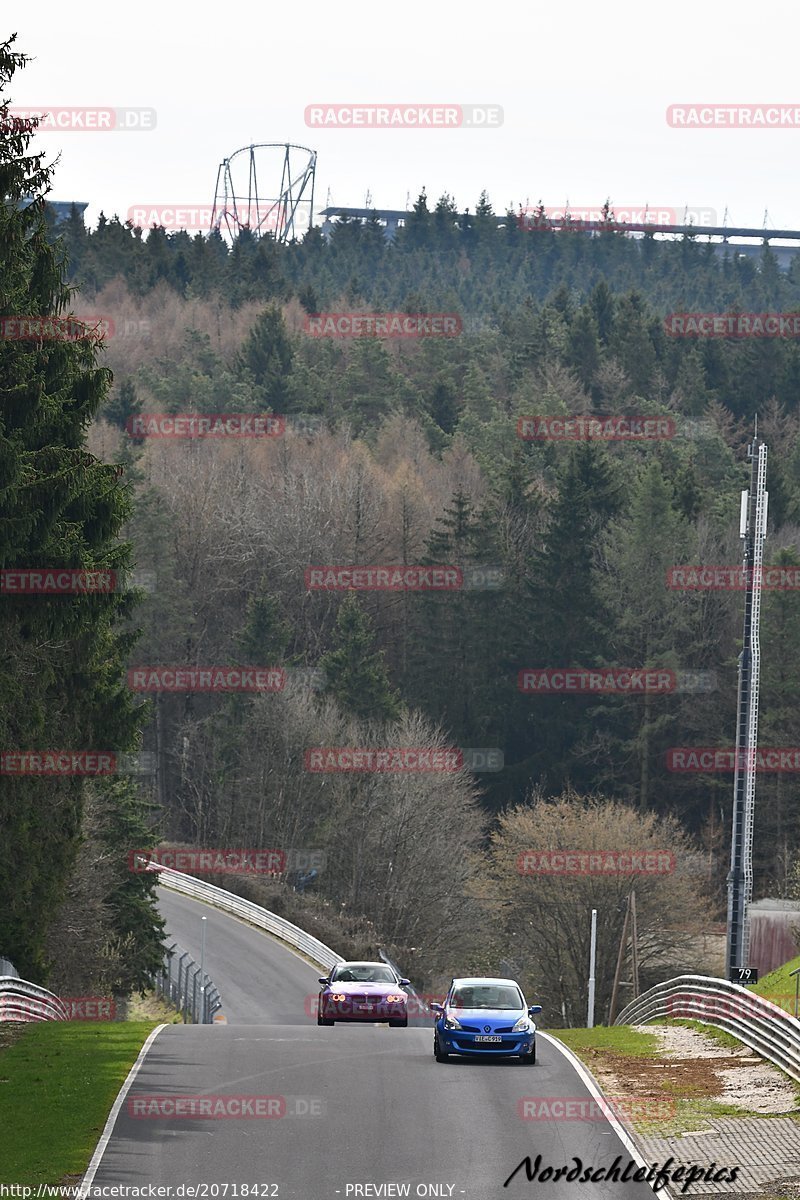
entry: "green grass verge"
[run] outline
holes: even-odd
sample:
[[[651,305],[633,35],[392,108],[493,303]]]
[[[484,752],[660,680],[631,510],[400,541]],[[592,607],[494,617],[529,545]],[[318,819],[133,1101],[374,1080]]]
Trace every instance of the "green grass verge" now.
[[[67,1176],[80,1177],[87,1167],[117,1093],[154,1024],[150,1022],[116,1022],[101,1023],[46,1022],[20,1027],[0,1025],[0,1122],[3,1150],[0,1160],[0,1183],[33,1184],[57,1184]]]
[[[800,967],[800,955],[765,976],[758,983],[747,989],[778,1004],[786,1011],[793,1015],[794,1011],[794,1000],[796,989],[796,978],[790,975],[791,971]]]
[[[580,1028],[556,1029],[550,1032],[580,1056],[580,1050],[606,1050],[634,1057],[646,1057],[650,1058],[659,1056],[657,1035],[639,1032],[628,1026],[597,1026],[591,1029]]]
[[[772,1114],[754,1114],[747,1105],[737,1105],[718,1100],[711,1096],[687,1094],[685,1077],[672,1075],[668,1060],[664,1060],[664,1070],[656,1085],[658,1094],[663,1093],[664,1106],[646,1099],[638,1100],[621,1095],[611,1096],[611,1089],[604,1089],[611,1100],[619,1100],[621,1118],[635,1133],[653,1137],[675,1136],[708,1128],[708,1119],[718,1117],[759,1117],[765,1121],[782,1116],[800,1120],[800,1089],[795,1085],[795,1111]],[[636,1060],[658,1060],[662,1057],[658,1037],[626,1026],[600,1027],[592,1029],[558,1029],[551,1032],[581,1058],[590,1070],[602,1080],[604,1070],[610,1070],[625,1088],[624,1071],[617,1056],[629,1057],[634,1073]],[[696,1021],[671,1019],[657,1022],[694,1029],[719,1045],[721,1051],[737,1051],[743,1048],[742,1043],[723,1030]]]

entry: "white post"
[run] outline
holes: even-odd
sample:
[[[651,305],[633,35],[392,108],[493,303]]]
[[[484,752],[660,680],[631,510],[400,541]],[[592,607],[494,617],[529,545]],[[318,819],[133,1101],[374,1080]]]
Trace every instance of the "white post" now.
[[[206,995],[204,979],[204,961],[205,953],[206,923],[207,919],[204,915],[201,919],[201,952],[200,971],[201,993],[201,1023],[205,1023],[206,1011]]]
[[[588,1003],[587,1028],[593,1028],[594,1024],[595,989],[596,934],[597,920],[597,910],[592,908],[591,917],[591,929],[590,960],[588,986]]]

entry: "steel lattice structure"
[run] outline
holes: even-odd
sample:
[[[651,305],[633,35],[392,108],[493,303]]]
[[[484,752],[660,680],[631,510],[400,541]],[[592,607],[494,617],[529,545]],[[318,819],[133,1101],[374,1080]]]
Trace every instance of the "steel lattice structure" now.
[[[211,228],[234,241],[245,228],[258,238],[270,233],[278,242],[286,242],[303,235],[312,226],[313,214],[316,152],[306,147],[285,143],[246,145],[223,160],[218,168]],[[275,190],[275,195],[262,194],[259,187],[259,176],[266,187]]]
[[[767,524],[768,495],[766,491],[767,447],[758,437],[757,430],[747,453],[751,461],[751,487],[741,496],[740,535],[744,543],[743,566],[746,583],[742,650],[739,657],[737,730],[731,853],[731,866],[728,878],[728,911],[727,964],[730,978],[738,968],[748,967],[749,941],[749,908],[752,898],[752,853],[760,679],[760,626],[763,550]]]

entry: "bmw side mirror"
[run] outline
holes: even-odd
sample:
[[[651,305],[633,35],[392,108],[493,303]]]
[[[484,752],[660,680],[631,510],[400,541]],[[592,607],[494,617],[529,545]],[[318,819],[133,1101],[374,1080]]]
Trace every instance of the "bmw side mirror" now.
[[[326,977],[319,977],[318,981],[321,985],[325,986],[329,983],[329,979]]]
[[[543,1011],[543,1007],[540,1005],[533,1005],[528,1008],[528,1012],[530,1016],[537,1015]]]
[[[406,978],[400,978],[399,981],[399,985],[401,986],[405,986],[410,985],[410,980]]]

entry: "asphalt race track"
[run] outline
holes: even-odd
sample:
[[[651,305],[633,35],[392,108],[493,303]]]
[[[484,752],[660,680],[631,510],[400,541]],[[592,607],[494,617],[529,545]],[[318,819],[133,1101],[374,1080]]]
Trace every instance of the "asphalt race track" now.
[[[207,916],[206,968],[222,994],[228,1025],[165,1027],[154,1040],[119,1113],[92,1185],[172,1185],[171,1196],[274,1196],[282,1200],[334,1200],[349,1197],[431,1196],[490,1200],[494,1197],[653,1197],[647,1183],[528,1181],[524,1166],[506,1188],[503,1184],[525,1157],[541,1155],[540,1168],[574,1167],[574,1157],[593,1172],[620,1157],[623,1170],[631,1154],[603,1116],[563,1118],[558,1099],[592,1099],[577,1071],[549,1040],[539,1038],[537,1064],[433,1060],[431,1028],[318,1027],[307,997],[317,994],[317,971],[270,937],[212,908],[162,889],[159,902],[171,935],[199,959],[201,915]],[[531,1097],[545,1100],[559,1115],[537,1120],[521,1120],[519,1102]],[[173,1114],[175,1097],[206,1097],[214,1116]],[[242,1117],[240,1108],[258,1104],[266,1115]],[[178,1185],[203,1185],[192,1193]]]

